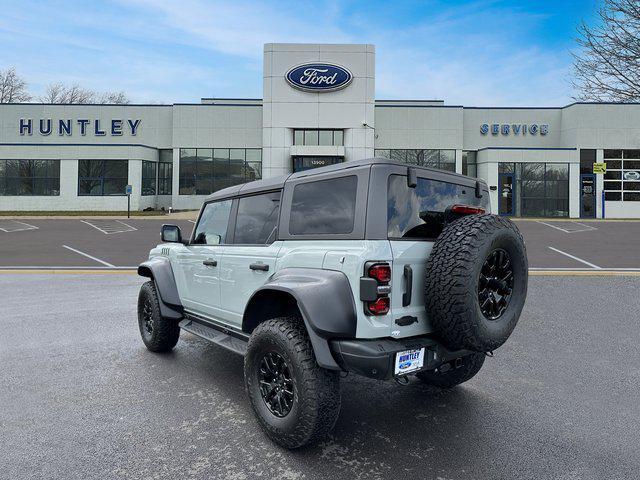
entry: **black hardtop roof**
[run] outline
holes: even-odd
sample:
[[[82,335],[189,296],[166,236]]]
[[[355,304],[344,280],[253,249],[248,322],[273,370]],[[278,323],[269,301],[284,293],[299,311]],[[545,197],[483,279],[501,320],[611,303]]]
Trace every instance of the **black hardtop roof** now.
[[[305,177],[310,177],[332,172],[357,168],[365,168],[375,165],[385,165],[406,167],[411,167],[419,170],[436,173],[439,176],[444,175],[449,176],[453,179],[465,179],[469,182],[470,178],[456,173],[414,165],[386,158],[376,157],[346,162],[312,169],[290,174],[258,180],[226,188],[218,191],[208,196],[205,201],[214,200],[233,197],[266,191],[282,189],[285,183],[290,179],[292,180]]]

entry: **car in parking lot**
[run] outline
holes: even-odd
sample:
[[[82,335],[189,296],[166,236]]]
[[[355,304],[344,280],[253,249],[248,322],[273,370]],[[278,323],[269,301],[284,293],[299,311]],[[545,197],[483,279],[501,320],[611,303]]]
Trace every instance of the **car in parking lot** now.
[[[483,181],[452,173],[378,159],[367,159],[239,185],[216,192],[205,201],[190,239],[184,239],[177,225],[162,226],[162,242],[137,269],[139,274],[151,279],[141,287],[138,304],[139,329],[146,347],[155,352],[169,351],[177,344],[181,328],[244,356],[244,376],[248,396],[259,423],[272,440],[288,448],[296,448],[323,438],[334,426],[340,410],[340,373],[349,372],[381,380],[394,379],[403,384],[411,373],[432,386],[451,387],[471,379],[482,367],[486,354],[503,345],[515,327],[524,304],[527,289],[528,267],[524,242],[516,226],[508,219],[490,214],[489,192]]]

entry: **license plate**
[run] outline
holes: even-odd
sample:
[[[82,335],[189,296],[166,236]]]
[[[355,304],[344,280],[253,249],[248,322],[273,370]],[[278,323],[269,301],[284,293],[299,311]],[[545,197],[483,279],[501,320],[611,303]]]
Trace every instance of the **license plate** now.
[[[396,354],[394,375],[402,375],[419,370],[423,367],[424,362],[425,348],[420,348],[422,349],[407,350],[399,352]]]

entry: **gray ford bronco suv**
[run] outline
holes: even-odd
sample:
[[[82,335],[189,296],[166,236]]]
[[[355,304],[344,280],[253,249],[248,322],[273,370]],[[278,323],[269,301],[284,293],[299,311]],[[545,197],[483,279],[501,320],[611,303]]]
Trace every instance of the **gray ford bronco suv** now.
[[[321,438],[333,428],[340,411],[340,377],[349,372],[381,380],[393,379],[406,384],[409,374],[428,384],[448,388],[467,381],[479,372],[487,355],[507,341],[520,316],[527,292],[528,264],[523,238],[510,220],[490,214],[489,193],[485,182],[456,174],[379,159],[367,159],[252,182],[220,190],[206,199],[190,238],[184,238],[178,226],[163,224],[160,243],[138,269],[139,274],[150,279],[141,288],[138,303],[138,320],[143,342],[152,352],[166,352],[175,347],[182,329],[244,356],[244,379],[249,399],[259,423],[269,437],[286,448],[297,448]]]

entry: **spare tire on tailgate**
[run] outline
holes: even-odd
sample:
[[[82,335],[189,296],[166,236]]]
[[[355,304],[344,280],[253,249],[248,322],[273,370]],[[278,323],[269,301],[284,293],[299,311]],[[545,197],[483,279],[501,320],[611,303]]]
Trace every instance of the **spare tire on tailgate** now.
[[[427,315],[440,339],[449,349],[465,349],[481,352],[491,351],[502,345],[510,335],[518,322],[526,297],[528,281],[528,262],[523,238],[515,224],[506,218],[485,214],[466,216],[447,225],[435,242],[426,267],[425,300]]]

